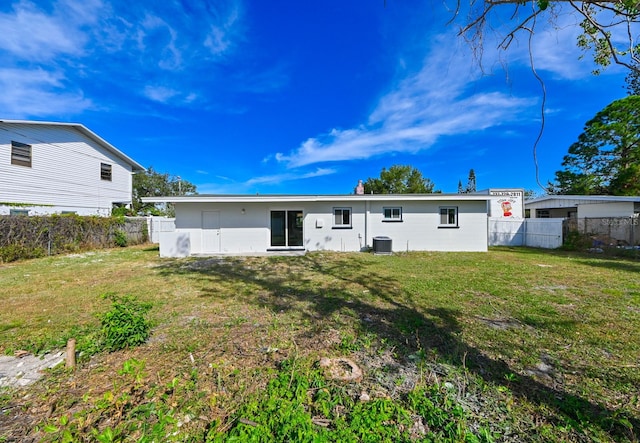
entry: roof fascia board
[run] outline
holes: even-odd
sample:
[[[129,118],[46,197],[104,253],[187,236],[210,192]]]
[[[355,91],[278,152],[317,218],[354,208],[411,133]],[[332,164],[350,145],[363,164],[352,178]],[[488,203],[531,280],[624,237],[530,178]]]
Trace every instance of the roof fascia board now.
[[[310,203],[315,202],[343,202],[382,201],[397,202],[420,201],[486,201],[491,200],[491,196],[484,195],[462,194],[370,194],[368,195],[318,195],[314,196],[296,195],[241,195],[219,196],[204,195],[180,196],[143,197],[142,201],[146,203],[256,203],[279,203],[294,202],[299,203],[306,202]]]
[[[547,196],[525,201],[525,205],[530,204],[544,202],[554,200],[574,200],[586,202],[590,201],[611,202],[640,202],[640,196],[618,196],[574,195],[554,195],[552,196]]]

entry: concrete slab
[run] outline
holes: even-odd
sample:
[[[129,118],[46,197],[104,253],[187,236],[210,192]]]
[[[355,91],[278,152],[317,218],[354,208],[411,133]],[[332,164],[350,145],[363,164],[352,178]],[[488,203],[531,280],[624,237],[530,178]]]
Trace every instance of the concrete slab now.
[[[42,356],[35,356],[30,354],[20,357],[4,356],[0,356],[0,387],[17,387],[26,386],[33,383],[38,380],[44,375],[42,371],[53,368],[65,361],[65,354],[62,350],[54,353],[49,353]]]

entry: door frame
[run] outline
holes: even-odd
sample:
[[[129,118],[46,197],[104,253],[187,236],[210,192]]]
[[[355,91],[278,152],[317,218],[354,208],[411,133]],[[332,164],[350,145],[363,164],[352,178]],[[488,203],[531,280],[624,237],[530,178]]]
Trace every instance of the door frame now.
[[[220,219],[220,215],[221,211],[217,210],[202,210],[201,213],[201,233],[202,231],[201,240],[201,252],[205,254],[210,253],[221,253],[221,236]],[[205,214],[217,214],[217,228],[209,228],[205,226]],[[207,233],[212,233],[208,231],[213,231],[216,238],[216,240],[210,243],[207,243]],[[211,244],[215,250],[209,250],[205,245]]]
[[[282,250],[305,250],[304,241],[304,223],[305,211],[301,208],[280,208],[277,207],[273,208],[269,208],[268,213],[269,235],[267,251]],[[272,212],[285,212],[284,227],[284,231],[285,245],[279,246],[272,246]],[[302,213],[301,240],[302,244],[293,246],[289,245],[289,213]]]

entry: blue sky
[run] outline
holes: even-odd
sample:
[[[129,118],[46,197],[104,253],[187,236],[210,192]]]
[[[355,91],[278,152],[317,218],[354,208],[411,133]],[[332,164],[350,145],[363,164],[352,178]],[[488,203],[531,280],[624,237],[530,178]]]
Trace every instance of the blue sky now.
[[[123,1],[119,0],[8,0],[0,4],[0,118],[80,122],[143,165],[179,176],[196,184],[200,193],[243,193],[350,194],[359,179],[378,176],[381,168],[405,163],[420,169],[442,192],[456,192],[459,179],[466,185],[469,169],[475,169],[478,189],[514,186],[539,191],[532,147],[540,129],[542,90],[531,70],[526,35],[521,35],[506,52],[497,52],[494,34],[488,32],[481,67],[468,46],[456,33],[464,18],[450,25],[454,3],[419,0],[326,0],[321,2],[216,0]],[[576,48],[577,18],[560,9],[555,26],[539,26],[533,39],[533,59],[547,91],[544,133],[537,150],[540,181],[545,184],[561,166],[562,158],[587,121],[611,101],[625,96],[624,70],[614,66],[593,77],[594,64]],[[492,24],[499,32],[510,25],[497,16]]]

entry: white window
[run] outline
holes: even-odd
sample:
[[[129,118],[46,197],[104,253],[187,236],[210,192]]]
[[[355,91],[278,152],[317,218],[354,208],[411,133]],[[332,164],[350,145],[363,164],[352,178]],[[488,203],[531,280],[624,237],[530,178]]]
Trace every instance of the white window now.
[[[100,172],[102,181],[103,180],[112,181],[112,165],[104,163],[101,163]]]
[[[440,207],[440,227],[458,227],[458,207]]]
[[[25,209],[10,209],[10,216],[27,216],[29,215],[29,211]]]
[[[351,208],[334,208],[334,228],[352,228],[351,215]]]
[[[402,221],[402,208],[400,207],[387,207],[383,208],[383,221]]]
[[[26,144],[14,141],[11,141],[11,165],[17,165],[31,167],[32,165],[32,149],[31,145]]]

